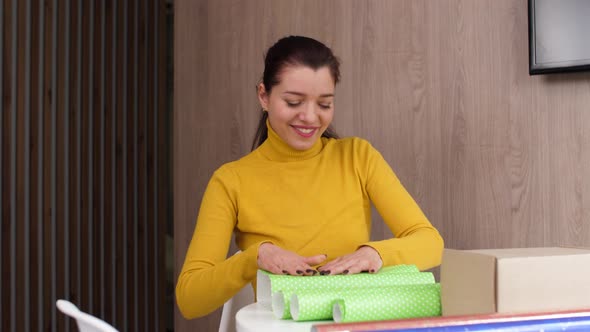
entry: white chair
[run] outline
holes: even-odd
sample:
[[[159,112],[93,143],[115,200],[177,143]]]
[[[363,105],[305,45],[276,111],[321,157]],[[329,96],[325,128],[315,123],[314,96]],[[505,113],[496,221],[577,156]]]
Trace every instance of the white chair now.
[[[220,321],[219,332],[235,332],[236,330],[235,316],[240,309],[254,302],[254,292],[252,286],[248,284],[240,290],[240,291],[224,304]]]
[[[70,302],[69,301],[60,299],[56,303],[58,309],[65,314],[75,319],[77,323],[78,328],[80,332],[118,332],[115,328],[104,321],[96,317],[86,313],[79,310],[77,306]]]
[[[224,304],[220,321],[219,332],[235,332],[236,330],[235,316],[240,309],[252,303],[254,303],[255,299],[254,295],[254,291],[250,283],[246,285],[240,291]],[[239,250],[233,254],[240,254],[241,251]]]

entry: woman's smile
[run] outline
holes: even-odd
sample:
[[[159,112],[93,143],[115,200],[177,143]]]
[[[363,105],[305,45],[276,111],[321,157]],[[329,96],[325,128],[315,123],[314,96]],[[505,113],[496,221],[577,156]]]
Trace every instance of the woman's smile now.
[[[303,137],[308,138],[313,137],[318,128],[319,127],[299,126],[295,125],[291,125],[291,126],[297,134]]]

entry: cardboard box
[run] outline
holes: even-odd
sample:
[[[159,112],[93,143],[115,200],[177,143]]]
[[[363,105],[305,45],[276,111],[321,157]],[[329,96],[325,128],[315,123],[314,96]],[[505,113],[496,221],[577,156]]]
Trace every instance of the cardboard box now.
[[[441,297],[443,316],[474,314],[532,312],[590,308],[590,249],[558,247],[550,248],[527,248],[476,250],[459,250],[445,249],[441,267]]]

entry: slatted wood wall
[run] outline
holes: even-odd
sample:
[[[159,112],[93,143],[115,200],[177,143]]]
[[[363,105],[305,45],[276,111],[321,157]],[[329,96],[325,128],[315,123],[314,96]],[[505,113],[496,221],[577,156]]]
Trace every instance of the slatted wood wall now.
[[[0,189],[0,213],[2,224],[0,243],[1,304],[0,321],[2,331],[76,331],[75,324],[55,309],[55,300],[61,298],[71,300],[83,310],[102,318],[123,331],[160,331],[164,329],[165,271],[164,239],[170,189],[168,162],[169,158],[169,92],[166,71],[166,2],[159,0],[2,0],[0,7]]]

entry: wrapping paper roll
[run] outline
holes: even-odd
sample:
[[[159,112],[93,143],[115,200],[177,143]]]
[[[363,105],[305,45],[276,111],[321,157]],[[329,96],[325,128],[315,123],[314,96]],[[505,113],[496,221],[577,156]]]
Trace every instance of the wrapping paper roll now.
[[[324,276],[318,275],[310,277],[308,276],[303,277],[299,276],[280,275],[276,275],[263,270],[258,270],[257,275],[257,295],[256,293],[257,302],[266,308],[271,309],[272,303],[272,294],[290,287],[292,289],[291,284],[296,283],[299,290],[304,289],[312,289],[317,288],[318,280],[313,278],[321,278],[348,277],[343,275],[335,276]],[[395,273],[418,273],[419,271],[415,265],[397,265],[383,268],[377,273],[372,275],[379,275]],[[362,273],[361,275],[366,275],[366,273]]]
[[[346,291],[342,290],[324,290],[319,289],[315,290],[304,290],[295,292],[290,299],[290,312],[293,320],[300,321],[323,320],[332,319],[333,313],[333,305],[334,301],[343,297]]]
[[[379,320],[413,318],[441,316],[440,291],[440,284],[424,284],[422,285],[411,285],[395,286],[384,288],[377,288],[359,289],[348,292],[344,294],[338,299],[334,301],[333,310],[333,318],[335,322],[355,322]]]
[[[277,318],[286,319],[291,318],[290,305],[290,300],[293,294],[298,291],[311,290],[347,290],[359,288],[374,287],[383,287],[395,285],[410,284],[434,284],[434,278],[433,273],[423,272],[417,272],[416,266],[395,266],[383,270],[375,274],[364,273],[351,275],[317,276],[302,277],[298,276],[274,275],[259,271],[258,280],[257,297],[259,302],[267,307],[270,301],[270,306]]]
[[[369,294],[367,300],[372,301],[371,295],[376,292],[386,294],[392,299],[397,298],[404,303],[408,303],[412,301],[421,301],[429,306],[422,307],[440,308],[440,295],[423,297],[424,287],[414,287],[423,285],[398,285],[400,286],[378,287],[370,287],[361,289],[339,290],[321,290],[323,289],[296,291],[290,299],[290,312],[293,320],[300,321],[333,319],[333,305],[336,300],[347,298],[352,295],[360,294],[356,297],[361,298],[366,294]],[[440,309],[427,311],[428,316],[440,316]],[[426,317],[418,311],[407,317]],[[439,285],[429,284],[427,286],[436,289]],[[429,295],[436,294],[436,290],[432,291],[427,289]],[[399,317],[386,318],[389,319],[395,319]],[[381,303],[375,303],[378,307]]]
[[[300,281],[306,277],[294,277],[300,280],[294,280],[294,283],[285,287],[280,291],[273,293],[272,298],[272,310],[276,317],[280,319],[288,319],[292,318],[290,311],[290,299],[295,292],[301,290],[311,290],[315,289],[330,290],[350,290],[359,288],[376,287],[385,287],[394,285],[417,284],[429,284],[434,283],[434,277],[432,273],[422,272],[416,272],[412,273],[395,273],[378,275],[372,274],[364,274],[336,276],[307,277],[307,279],[312,279],[316,281],[315,286],[303,287]]]
[[[472,326],[490,326],[494,324],[505,322],[523,322],[536,321],[561,320],[565,321],[571,318],[581,318],[587,320],[590,326],[590,309],[580,309],[576,310],[554,311],[545,312],[507,313],[474,314],[467,315],[436,317],[426,318],[400,319],[396,319],[376,321],[341,323],[323,323],[313,325],[310,332],[330,332],[353,331],[409,331],[414,328],[417,331],[432,331],[441,327],[443,332],[447,328],[461,326],[464,331],[472,331]],[[590,327],[588,328],[583,331],[590,331]],[[571,328],[571,326],[565,326]]]

